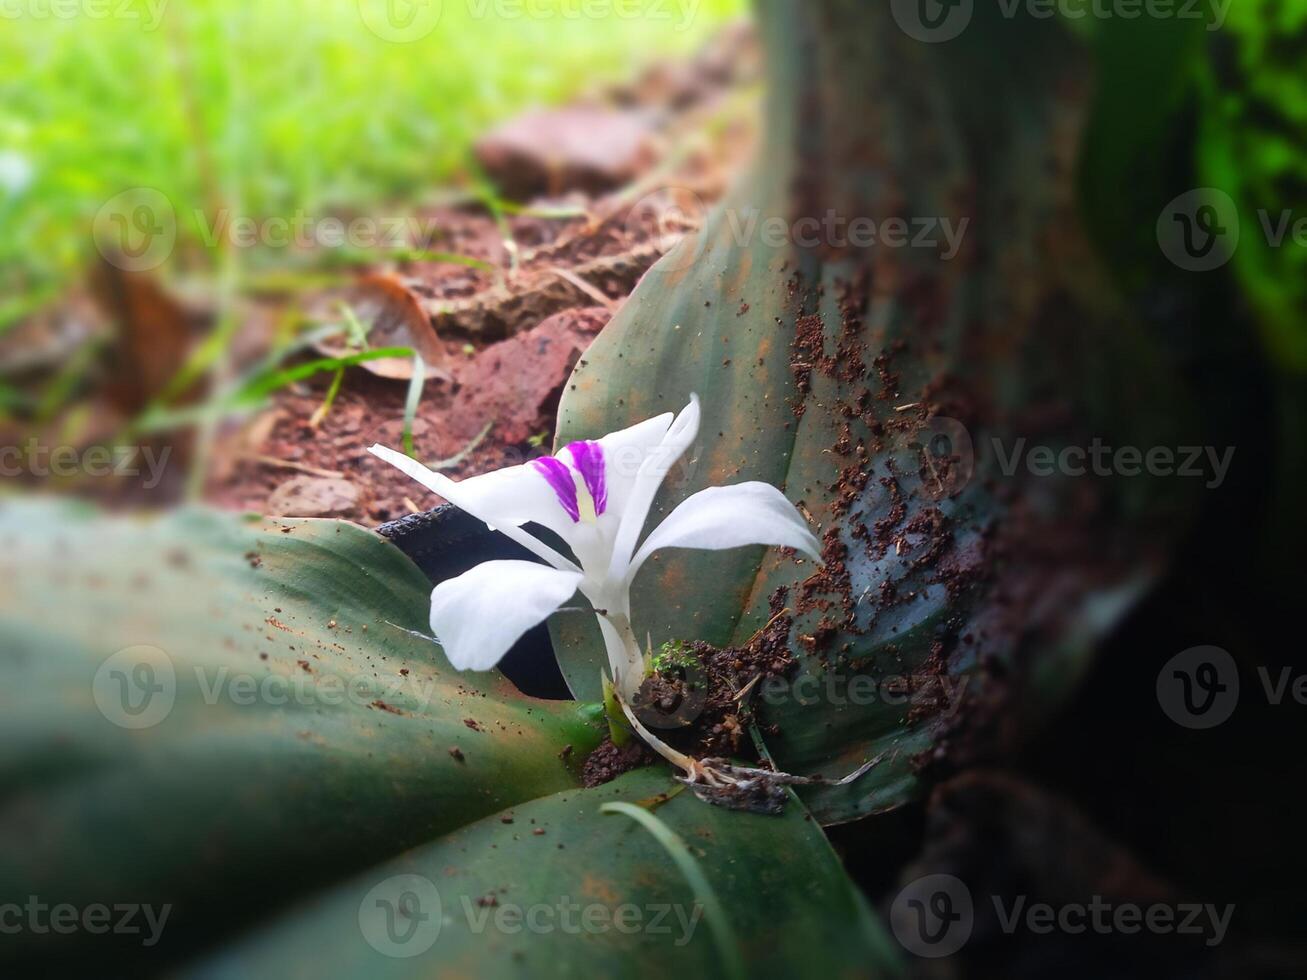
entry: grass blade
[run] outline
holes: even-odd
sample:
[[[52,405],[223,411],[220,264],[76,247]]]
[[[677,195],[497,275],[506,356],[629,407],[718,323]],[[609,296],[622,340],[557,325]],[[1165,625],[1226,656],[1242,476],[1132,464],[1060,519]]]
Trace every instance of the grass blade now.
[[[425,381],[425,363],[421,355],[415,353],[413,357],[413,370],[406,397],[402,436],[404,452],[411,458],[415,458],[413,439],[413,426],[421,399]]]
[[[238,403],[258,400],[288,385],[326,371],[333,371],[372,360],[387,358],[405,358],[413,356],[414,351],[406,346],[375,349],[339,357],[318,359],[275,372],[270,376],[255,379],[242,388],[231,401]]]
[[[732,980],[743,980],[746,974],[738,940],[720,902],[698,863],[680,837],[651,812],[634,805],[622,802],[612,802],[601,805],[600,812],[607,814],[617,813],[628,817],[642,826],[661,844],[686,879],[702,907],[715,945],[721,958],[725,975]]]
[[[488,435],[494,427],[494,420],[486,423],[482,429],[465,447],[452,457],[428,463],[428,468],[438,472],[456,468],[469,457]]]
[[[343,382],[345,371],[343,367],[337,369],[323,402],[310,418],[309,427],[315,430],[320,426],[327,416],[338,394]]]

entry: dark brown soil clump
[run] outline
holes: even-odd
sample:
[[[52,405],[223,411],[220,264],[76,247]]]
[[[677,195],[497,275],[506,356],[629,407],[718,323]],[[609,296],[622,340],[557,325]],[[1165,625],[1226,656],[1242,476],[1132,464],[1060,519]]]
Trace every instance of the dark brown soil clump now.
[[[655,734],[677,750],[698,758],[715,757],[757,760],[757,753],[748,732],[759,721],[754,703],[767,684],[789,677],[796,665],[787,641],[793,623],[785,604],[787,596],[783,589],[772,596],[772,619],[745,644],[737,647],[718,648],[701,641],[667,644],[655,661],[655,671],[646,678],[633,701],[637,715]],[[608,740],[587,759],[584,772],[587,785],[598,785],[648,760],[619,756],[631,749],[617,750]],[[625,768],[616,768],[617,763],[629,761]]]
[[[582,782],[585,787],[591,788],[605,784],[628,772],[653,763],[657,757],[650,749],[636,738],[623,747],[616,746],[608,737],[587,758],[582,771]]]

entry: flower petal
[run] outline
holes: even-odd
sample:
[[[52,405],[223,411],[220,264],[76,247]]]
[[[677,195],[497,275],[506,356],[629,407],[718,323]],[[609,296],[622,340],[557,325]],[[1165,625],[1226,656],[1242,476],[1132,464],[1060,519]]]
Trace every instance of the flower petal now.
[[[553,491],[559,504],[574,524],[579,521],[579,506],[578,489],[572,469],[563,461],[555,457],[546,456],[532,461],[530,465],[545,481]]]
[[[700,407],[697,395],[691,395],[691,402],[676,418],[668,428],[661,442],[648,453],[627,493],[621,515],[621,522],[615,538],[609,577],[615,579],[624,577],[656,494],[667,475],[697,436],[700,422]]]
[[[597,440],[603,459],[607,512],[620,514],[624,509],[641,467],[649,456],[663,441],[675,417],[672,413],[667,413],[623,430],[606,435]],[[568,448],[562,452],[571,458],[580,473],[583,467]]]
[[[477,566],[461,576],[438,584],[432,594],[430,621],[432,630],[451,664],[458,670],[484,671],[493,668],[526,632],[546,619],[574,594],[582,578],[581,573],[562,571],[529,561],[490,561]]]
[[[603,449],[600,443],[592,441],[574,442],[565,448],[572,462],[572,467],[581,478],[584,485],[591,498],[596,517],[603,515],[607,511],[607,491],[606,467]],[[575,486],[572,495],[575,496]]]
[[[554,490],[542,474],[527,466],[512,467],[456,482],[403,454],[379,445],[370,448],[372,454],[396,467],[451,503],[506,535],[558,569],[577,571],[576,566],[552,548],[520,529],[524,523],[535,522],[554,531],[567,540],[575,524],[561,504]]]
[[[561,518],[570,519],[549,482],[540,472],[528,465],[509,467],[457,482],[426,467],[405,455],[381,446],[373,446],[370,452],[389,462],[463,510],[498,528],[508,525],[519,526],[529,522],[550,526]]]
[[[631,579],[652,553],[663,548],[692,548],[706,550],[723,550],[755,544],[795,548],[820,561],[820,546],[796,508],[778,489],[766,483],[750,482],[731,486],[708,488],[690,497],[681,504],[653,531],[635,556],[628,574]]]

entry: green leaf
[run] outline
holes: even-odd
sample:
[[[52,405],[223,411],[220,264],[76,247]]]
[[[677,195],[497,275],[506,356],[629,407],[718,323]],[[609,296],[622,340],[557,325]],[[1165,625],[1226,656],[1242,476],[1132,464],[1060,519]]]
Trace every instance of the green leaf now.
[[[414,351],[407,347],[390,347],[368,350],[338,357],[322,358],[275,372],[266,377],[254,379],[236,393],[232,400],[236,405],[256,402],[270,394],[293,383],[327,371],[332,371],[374,360],[390,358],[405,358],[413,356]]]
[[[577,785],[565,761],[582,758],[602,734],[573,705],[529,700],[499,674],[458,674],[425,634],[430,584],[409,559],[382,538],[355,525],[329,521],[255,520],[194,509],[155,519],[106,519],[67,505],[4,502],[0,509],[0,788],[0,876],[7,894],[38,895],[45,903],[152,902],[174,906],[165,941],[182,945],[195,934],[209,935],[284,899],[512,804]],[[5,942],[6,952],[43,938],[30,932]],[[56,935],[62,952],[76,940]]]
[[[646,768],[598,789],[565,792],[508,810],[395,859],[307,904],[191,973],[204,978],[507,976],[555,977],[578,976],[668,977],[724,975],[724,963],[698,895],[705,883],[716,897],[749,976],[899,976],[896,951],[851,884],[817,825],[794,799],[782,817],[760,816],[705,805],[686,792],[664,801],[674,784],[660,771]],[[703,881],[693,883],[654,836],[628,819],[602,812],[617,802],[652,808],[657,820],[701,872]],[[384,912],[407,892],[411,918],[388,935]]]
[[[625,716],[617,699],[615,690],[610,679],[605,673],[602,677],[602,703],[608,726],[609,735],[614,745],[620,748],[628,744],[634,736],[634,732]]]
[[[646,807],[626,802],[611,802],[600,805],[600,813],[627,816],[648,831],[667,853],[691,887],[695,898],[695,904],[703,908],[703,914],[714,941],[724,974],[731,980],[742,980],[747,974],[743,963],[741,943],[719,898],[684,841]]]
[[[1074,158],[1091,104],[1075,80],[1089,69],[1086,46],[1055,21],[1007,20],[979,4],[969,31],[948,44],[924,45],[900,31],[887,8],[837,0],[820,9],[769,1],[761,5],[772,70],[770,130],[759,165],[703,227],[655,266],[581,361],[560,403],[558,444],[596,437],[702,398],[700,436],[667,483],[646,530],[699,488],[756,480],[782,487],[825,540],[828,574],[761,547],[716,553],[678,549],[654,556],[633,585],[633,623],[638,636],[741,645],[773,615],[772,598],[793,612],[790,646],[800,665],[791,686],[762,697],[759,741],[782,770],[841,778],[877,756],[883,762],[849,786],[804,790],[804,800],[823,823],[843,822],[899,805],[924,790],[923,770],[942,761],[1002,704],[1043,714],[1072,687],[1093,644],[1146,584],[1177,515],[1159,517],[1147,478],[1038,478],[1002,464],[1023,445],[1168,445],[1157,420],[1181,414],[1167,371],[1107,281],[1074,210]],[[550,622],[562,668],[577,697],[594,700],[603,643],[592,621],[571,615]],[[871,220],[884,234],[896,218],[908,225],[902,245],[804,245],[827,217]],[[945,480],[932,445],[953,423],[969,438],[975,473]],[[944,218],[968,230],[951,256],[941,228]],[[913,247],[911,240],[933,216],[935,247]],[[851,127],[874,104],[875,125]]]

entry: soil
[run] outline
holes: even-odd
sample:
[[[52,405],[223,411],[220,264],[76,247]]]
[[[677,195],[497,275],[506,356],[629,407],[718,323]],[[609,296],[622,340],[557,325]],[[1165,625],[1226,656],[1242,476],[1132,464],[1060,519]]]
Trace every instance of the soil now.
[[[450,190],[444,202],[407,212],[404,257],[382,261],[308,250],[252,275],[236,301],[238,328],[228,347],[227,377],[239,376],[261,362],[289,321],[338,322],[340,301],[371,311],[372,346],[413,346],[430,366],[412,433],[415,456],[457,480],[524,461],[551,448],[557,403],[572,366],[653,264],[698,224],[751,151],[757,127],[760,53],[751,28],[737,23],[688,60],[660,63],[627,83],[577,99],[578,111],[601,104],[648,120],[651,152],[632,182],[615,189],[570,189],[560,196],[504,204],[498,215],[477,195]],[[69,480],[44,486],[125,508],[166,507],[181,501],[193,467],[204,466],[203,498],[219,507],[287,516],[329,516],[374,525],[438,506],[442,501],[366,452],[373,443],[402,447],[409,365],[393,360],[348,368],[329,411],[321,412],[335,374],[327,371],[276,390],[262,412],[239,423],[223,423],[201,452],[189,427],[167,432],[154,452],[169,454],[161,479]],[[70,296],[14,332],[26,349],[55,351],[30,367],[34,386],[59,368],[68,337],[97,337],[105,349],[66,412],[48,422],[40,442],[96,445],[115,439],[140,407],[152,404],[219,321],[215,296],[203,282],[178,291],[155,276],[106,268],[91,277],[93,287]],[[209,394],[196,384],[174,405],[198,407]],[[288,362],[287,367],[334,352],[326,342]]]
[[[418,484],[367,452],[373,444],[402,447],[407,385],[352,370],[325,419],[316,428],[311,421],[324,398],[332,377],[326,374],[277,395],[274,406],[241,431],[228,435],[206,494],[211,502],[234,509],[264,512],[270,500],[289,499],[277,491],[292,480],[349,481],[359,492],[352,506],[336,506],[329,512],[316,505],[280,516],[334,516],[374,526],[439,504]],[[553,419],[568,373],[585,348],[579,338],[592,338],[608,319],[605,310],[565,310],[531,347],[536,363],[532,364],[523,348],[501,353],[499,347],[516,344],[516,337],[468,356],[459,345],[449,344],[454,382],[429,382],[413,426],[413,447],[418,458],[428,462],[463,458],[442,471],[456,479],[520,463],[542,452],[551,440]],[[537,383],[543,375],[553,380],[544,390]],[[568,333],[578,338],[572,345],[561,343]],[[558,350],[543,352],[552,340]]]
[[[787,638],[794,623],[785,604],[788,594],[780,589],[771,599],[772,619],[743,646],[720,649],[701,641],[679,644],[680,664],[667,666],[645,678],[633,700],[633,711],[670,746],[697,758],[733,758],[757,761],[758,753],[747,733],[757,720],[753,702],[769,682],[788,677],[797,665],[790,651]],[[638,743],[619,751],[608,739],[586,761],[584,772],[587,786],[600,785],[628,771],[656,761],[653,753]]]
[[[605,739],[587,758],[582,768],[582,781],[584,786],[591,788],[605,784],[628,772],[654,763],[657,759],[654,752],[637,739],[632,740],[622,747],[616,746],[609,737]]]
[[[723,69],[721,51],[731,49],[736,64],[749,64],[754,41],[735,29],[691,62],[656,70],[610,94],[615,101],[661,112],[662,174],[612,193],[594,197],[574,190],[565,200],[539,202],[566,216],[517,215],[506,219],[511,245],[497,220],[478,206],[446,206],[419,213],[419,227],[440,229],[421,247],[481,259],[489,268],[428,261],[405,262],[385,270],[406,288],[429,318],[444,356],[438,359],[446,376],[427,381],[412,433],[415,455],[424,462],[445,461],[442,471],[455,480],[523,462],[552,446],[554,418],[566,378],[584,350],[654,262],[684,234],[693,230],[702,211],[723,193],[729,175],[747,153],[753,138],[752,110],[741,110],[737,94],[753,85],[748,71]],[[280,487],[296,477],[349,481],[359,489],[352,507],[334,492],[330,515],[374,525],[437,506],[441,501],[366,451],[373,443],[401,447],[407,384],[351,367],[327,416],[313,425],[333,377],[327,373],[277,392],[268,411],[241,429],[223,434],[205,494],[210,503],[264,513]],[[311,505],[285,516],[321,516]],[[668,89],[669,73],[680,81]],[[276,500],[304,498],[282,493]]]

